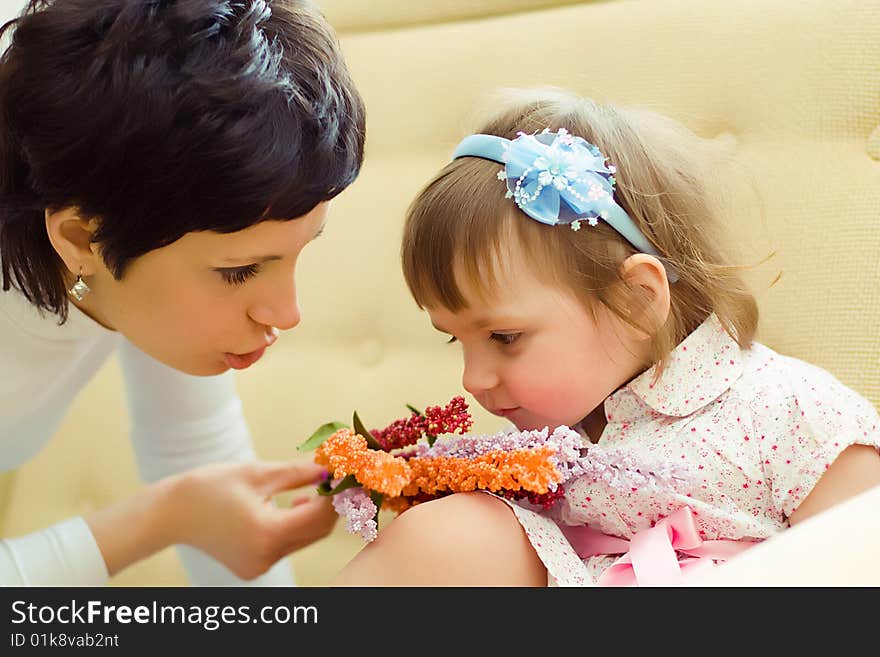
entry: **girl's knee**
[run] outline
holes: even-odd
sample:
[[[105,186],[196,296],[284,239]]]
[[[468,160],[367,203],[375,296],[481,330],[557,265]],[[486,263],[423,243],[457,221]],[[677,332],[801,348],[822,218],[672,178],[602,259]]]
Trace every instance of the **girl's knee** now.
[[[503,501],[483,493],[463,493],[420,504],[406,511],[381,531],[378,539],[364,549],[358,558],[375,573],[381,572],[387,583],[407,583],[419,585],[491,585],[540,586],[546,584],[546,572],[511,509]]]
[[[515,528],[520,527],[512,511],[505,502],[488,494],[477,492],[454,494],[414,506],[409,509],[396,520],[429,528],[436,526],[448,526],[457,532],[478,527],[486,528],[486,523],[501,528],[505,525]]]
[[[428,503],[422,511],[424,517],[419,519],[420,523],[440,525],[447,536],[456,538],[471,549],[508,549],[515,544],[520,544],[532,550],[524,531],[512,509],[503,501],[493,496],[478,492],[456,494]]]

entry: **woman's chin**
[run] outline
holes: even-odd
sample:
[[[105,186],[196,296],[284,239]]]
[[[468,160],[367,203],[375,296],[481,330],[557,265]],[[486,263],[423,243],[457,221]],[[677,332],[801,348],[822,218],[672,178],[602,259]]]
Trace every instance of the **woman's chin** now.
[[[207,357],[197,358],[192,356],[184,357],[179,356],[150,354],[154,359],[171,368],[188,375],[202,377],[219,375],[231,369],[230,365],[222,358],[215,358]]]
[[[188,374],[195,376],[216,376],[224,373],[232,369],[226,361],[209,361],[203,364],[202,363],[196,364],[188,363],[189,367],[183,367],[177,368]]]

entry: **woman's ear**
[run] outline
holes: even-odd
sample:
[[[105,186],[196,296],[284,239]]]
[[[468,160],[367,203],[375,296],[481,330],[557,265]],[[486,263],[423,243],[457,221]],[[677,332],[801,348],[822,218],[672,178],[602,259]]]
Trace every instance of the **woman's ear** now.
[[[657,257],[639,252],[627,258],[621,265],[621,276],[628,289],[626,303],[632,323],[646,330],[638,330],[641,339],[651,338],[667,321],[671,305],[669,284],[664,266]]]
[[[55,211],[45,210],[45,224],[49,240],[69,271],[74,274],[81,273],[85,276],[93,274],[97,268],[98,249],[96,244],[92,241],[92,237],[98,226],[96,219],[86,219],[80,216],[77,209],[72,207],[68,207]]]

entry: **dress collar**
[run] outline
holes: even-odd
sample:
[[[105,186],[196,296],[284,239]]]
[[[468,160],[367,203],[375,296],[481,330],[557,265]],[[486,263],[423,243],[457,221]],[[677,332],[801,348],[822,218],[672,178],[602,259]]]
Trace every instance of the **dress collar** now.
[[[657,413],[673,417],[685,417],[708,405],[729,389],[743,373],[743,352],[737,342],[728,334],[714,313],[672,350],[668,359],[666,369],[656,385],[653,380],[656,369],[656,365],[634,379],[625,387],[611,396],[606,403],[606,415],[617,420],[624,420],[613,409],[621,409],[623,398],[628,394],[632,394]]]

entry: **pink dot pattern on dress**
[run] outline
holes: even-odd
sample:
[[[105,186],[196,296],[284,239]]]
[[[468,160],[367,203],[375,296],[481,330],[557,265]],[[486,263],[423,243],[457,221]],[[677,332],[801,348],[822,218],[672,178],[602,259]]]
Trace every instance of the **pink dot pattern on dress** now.
[[[598,556],[580,560],[556,524],[587,524],[609,535],[629,538],[687,504],[694,512],[703,539],[762,540],[786,529],[789,518],[841,451],[856,443],[880,448],[880,418],[871,403],[823,369],[794,358],[784,356],[757,342],[742,350],[713,314],[672,352],[664,375],[655,386],[651,368],[605,400],[606,427],[594,449],[614,451],[648,463],[677,458],[688,465],[692,476],[685,486],[648,486],[621,491],[600,478],[586,476],[569,483],[564,500],[548,513],[517,507],[515,512],[554,583],[565,586],[589,585],[618,557]]]

